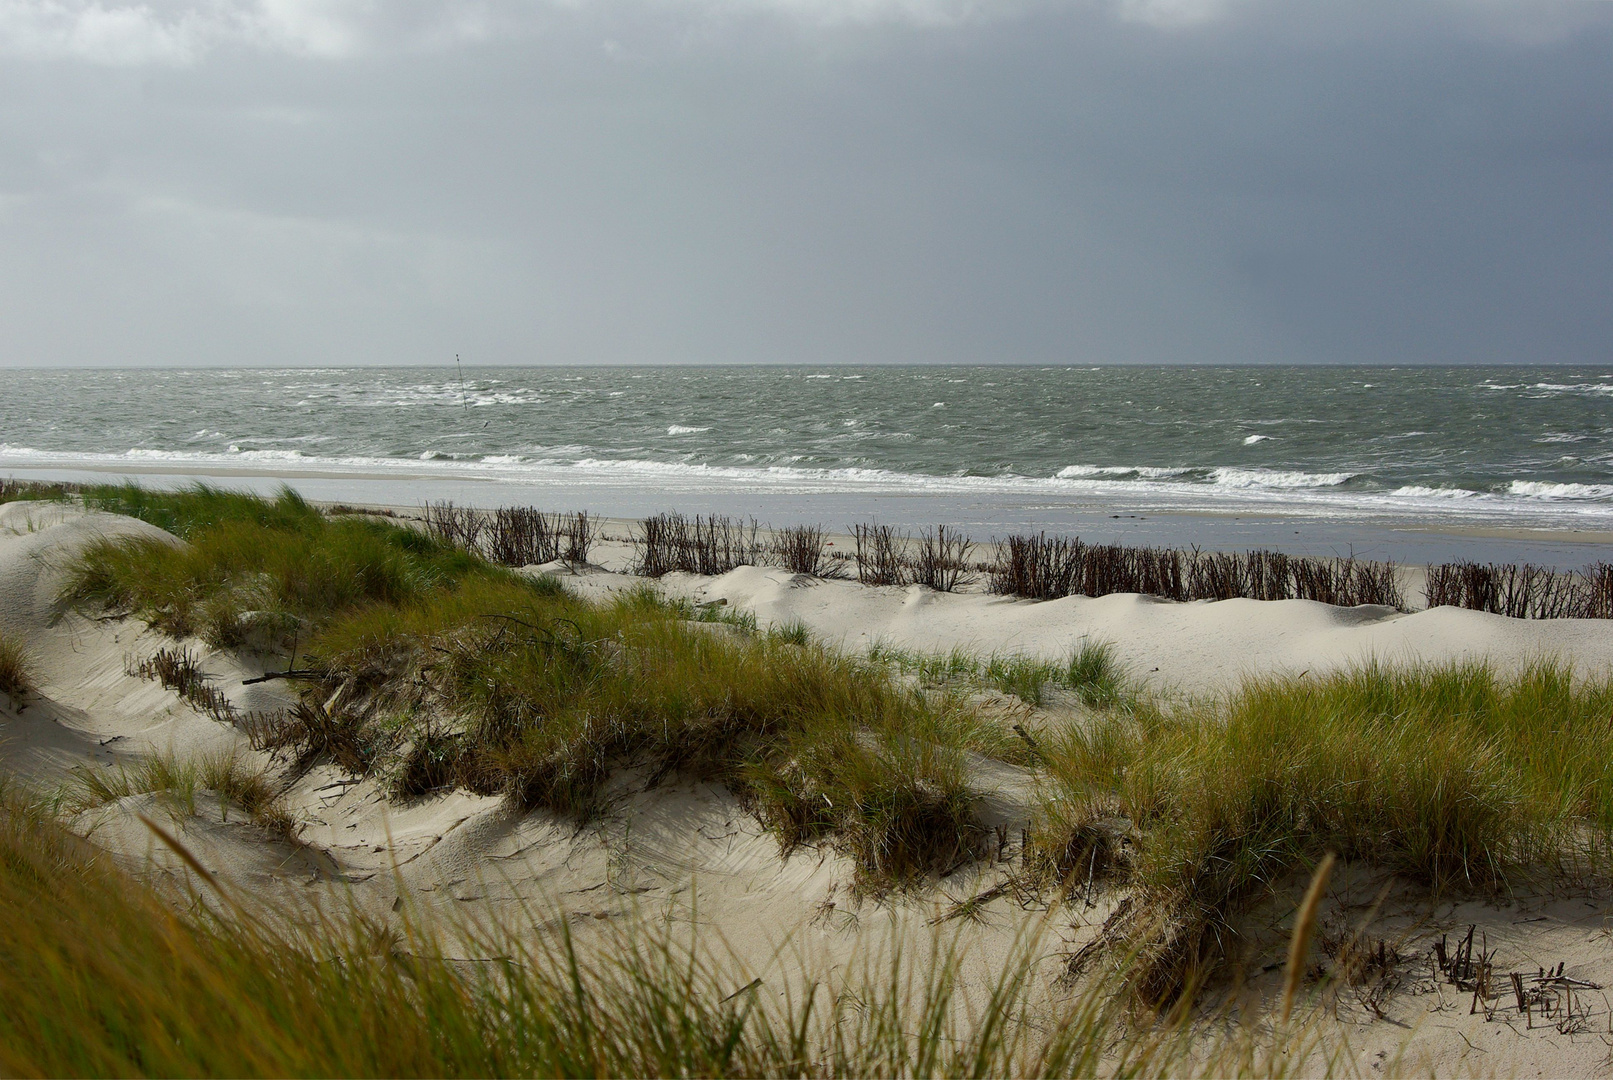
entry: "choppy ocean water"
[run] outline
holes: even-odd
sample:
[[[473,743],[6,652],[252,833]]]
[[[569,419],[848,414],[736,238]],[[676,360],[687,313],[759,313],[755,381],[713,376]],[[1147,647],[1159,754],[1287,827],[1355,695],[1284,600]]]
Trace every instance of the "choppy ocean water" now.
[[[482,503],[532,501],[632,515],[663,507],[827,519],[877,512],[918,523],[951,519],[978,532],[1011,527],[1064,527],[1199,515],[1270,522],[1300,518],[1299,535],[1337,546],[1363,529],[1494,528],[1613,529],[1613,367],[1562,368],[823,367],[463,368],[0,371],[0,471],[19,475],[128,471],[290,479],[316,495],[412,502],[455,494]]]

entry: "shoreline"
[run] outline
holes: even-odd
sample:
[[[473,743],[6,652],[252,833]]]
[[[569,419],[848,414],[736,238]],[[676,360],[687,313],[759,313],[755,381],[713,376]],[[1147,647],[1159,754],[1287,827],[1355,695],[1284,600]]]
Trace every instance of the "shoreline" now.
[[[552,511],[586,510],[600,517],[636,521],[661,512],[726,516],[776,526],[816,523],[842,535],[856,522],[872,520],[914,533],[940,525],[959,530],[980,545],[999,537],[1039,533],[1080,537],[1092,543],[1223,551],[1267,549],[1320,557],[1352,554],[1367,560],[1418,566],[1444,562],[1529,563],[1572,571],[1613,557],[1613,530],[1582,528],[1558,522],[1535,526],[1479,521],[1318,516],[1311,507],[1252,506],[1151,508],[1128,500],[983,499],[922,493],[865,495],[856,493],[785,495],[730,490],[656,490],[639,482],[612,484],[524,484],[496,478],[446,477],[432,471],[383,477],[357,470],[261,468],[223,469],[182,464],[130,463],[85,468],[76,466],[9,468],[5,474],[21,479],[79,482],[145,481],[163,487],[201,481],[268,494],[284,482],[312,501],[416,512],[426,503],[448,500],[477,509],[525,505]]]

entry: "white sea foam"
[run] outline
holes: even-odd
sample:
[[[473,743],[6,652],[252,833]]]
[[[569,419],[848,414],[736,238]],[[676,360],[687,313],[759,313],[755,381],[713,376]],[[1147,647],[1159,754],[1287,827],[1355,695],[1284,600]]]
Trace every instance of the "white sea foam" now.
[[[1264,441],[1268,441],[1273,437],[1265,435],[1255,434],[1242,439],[1243,445],[1253,445]]]
[[[1613,484],[1554,483],[1527,481],[1512,481],[1508,490],[1510,494],[1534,499],[1553,500],[1613,500]]]
[[[1488,493],[1461,488],[1433,487],[1418,485],[1408,485],[1396,489],[1389,493],[1391,497],[1413,499],[1426,499],[1459,500],[1492,498]]]
[[[1575,392],[1599,395],[1606,395],[1613,394],[1613,386],[1605,383],[1549,383],[1544,382],[1531,385],[1533,389],[1557,392]]]
[[[1191,474],[1196,470],[1185,467],[1098,466],[1090,465],[1072,465],[1059,470],[1054,477],[1058,479],[1078,479],[1102,477],[1134,477],[1144,479],[1169,479]]]
[[[692,434],[704,432],[711,430],[709,426],[689,426],[676,424],[668,425],[667,432],[668,435],[677,435]]]
[[[1278,490],[1333,487],[1345,483],[1357,474],[1350,472],[1337,472],[1315,473],[1310,472],[1261,469],[1217,468],[1210,472],[1211,482],[1219,486],[1238,489],[1252,488]]]
[[[1301,510],[1309,514],[1355,518],[1364,515],[1456,515],[1477,520],[1536,522],[1548,511],[1558,520],[1595,521],[1598,527],[1613,527],[1613,486],[1516,481],[1505,491],[1489,493],[1413,484],[1385,492],[1340,487],[1354,473],[1183,467],[1068,466],[1052,477],[927,475],[871,467],[813,468],[796,465],[723,465],[594,456],[586,447],[533,447],[527,455],[452,456],[436,450],[406,457],[310,456],[295,450],[249,450],[232,453],[138,449],[117,453],[64,453],[0,443],[0,461],[8,465],[92,470],[145,461],[156,475],[168,465],[218,471],[218,475],[273,475],[281,467],[314,477],[324,472],[390,478],[476,479],[526,484],[654,490],[671,494],[724,492],[863,495],[886,494],[960,495],[1022,499],[1070,498],[1166,511],[1246,508],[1251,511]]]

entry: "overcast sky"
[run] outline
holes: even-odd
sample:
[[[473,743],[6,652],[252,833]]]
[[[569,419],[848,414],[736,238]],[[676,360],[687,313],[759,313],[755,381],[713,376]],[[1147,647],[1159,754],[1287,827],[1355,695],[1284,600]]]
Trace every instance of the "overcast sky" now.
[[[0,0],[0,365],[437,363],[740,362],[1613,362],[1613,0],[1532,3],[1462,0],[357,0]]]

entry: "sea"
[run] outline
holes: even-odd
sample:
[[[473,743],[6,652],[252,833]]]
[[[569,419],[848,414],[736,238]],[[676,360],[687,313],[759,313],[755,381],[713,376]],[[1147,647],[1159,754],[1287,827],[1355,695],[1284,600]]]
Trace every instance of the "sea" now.
[[[430,368],[0,370],[0,476],[70,479],[140,478],[154,484],[210,482],[267,491],[285,482],[313,498],[410,506],[443,499],[483,506],[522,504],[632,519],[663,511],[754,517],[767,524],[820,523],[835,531],[872,519],[917,531],[945,524],[981,539],[1040,530],[1092,540],[1227,549],[1253,546],[1422,561],[1463,557],[1574,566],[1613,557],[1613,367],[1030,367],[992,366],[456,367]]]

